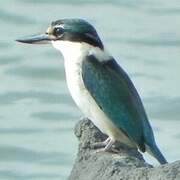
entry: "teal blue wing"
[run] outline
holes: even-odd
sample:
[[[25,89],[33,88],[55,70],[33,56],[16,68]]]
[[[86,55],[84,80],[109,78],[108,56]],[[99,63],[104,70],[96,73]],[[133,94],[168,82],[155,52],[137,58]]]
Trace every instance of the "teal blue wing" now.
[[[139,96],[134,86],[128,76],[120,66],[116,62],[113,58],[105,62],[100,62],[92,55],[89,56],[87,56],[82,65],[82,76],[84,84],[96,102],[102,110],[116,126],[120,129],[132,140],[138,145],[141,151],[145,151],[145,147],[144,142],[146,138],[151,141],[154,141],[152,130],[150,126],[143,106]],[[151,136],[147,137],[146,136]]]

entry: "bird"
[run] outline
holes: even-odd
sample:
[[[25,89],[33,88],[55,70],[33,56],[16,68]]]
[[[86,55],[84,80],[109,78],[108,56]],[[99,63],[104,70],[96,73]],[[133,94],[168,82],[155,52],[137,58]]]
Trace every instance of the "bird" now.
[[[106,134],[108,138],[104,141],[100,143],[103,151],[109,151],[117,140],[118,141],[128,146],[137,148],[142,152],[147,152],[155,158],[161,164],[166,164],[167,161],[157,146],[151,126],[141,99],[136,89],[129,76],[105,48],[95,28],[87,20],[75,18],[67,18],[58,20],[52,22],[43,34],[32,35],[23,37],[16,40],[17,42],[32,44],[48,44],[50,43],[63,54],[66,78],[68,88],[72,97],[76,104],[85,116],[89,118],[102,133]]]

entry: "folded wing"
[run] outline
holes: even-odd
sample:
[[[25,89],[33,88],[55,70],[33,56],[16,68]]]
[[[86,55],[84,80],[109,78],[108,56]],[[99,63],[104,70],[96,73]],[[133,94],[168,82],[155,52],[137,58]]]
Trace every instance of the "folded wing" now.
[[[99,106],[114,124],[132,140],[137,144],[141,151],[145,152],[145,142],[148,137],[148,141],[154,141],[152,130],[147,118],[143,105],[137,92],[134,86],[128,76],[120,66],[116,62],[113,58],[104,62],[99,62],[95,56],[91,55],[87,56],[82,65],[82,76],[85,86],[88,90]]]

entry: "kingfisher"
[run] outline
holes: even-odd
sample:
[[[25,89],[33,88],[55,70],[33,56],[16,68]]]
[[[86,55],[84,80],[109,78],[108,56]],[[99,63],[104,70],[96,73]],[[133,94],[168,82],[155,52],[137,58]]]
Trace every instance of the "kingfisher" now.
[[[156,144],[152,128],[150,124],[142,102],[136,89],[128,75],[116,61],[107,51],[104,46],[94,27],[85,20],[73,18],[71,19],[62,19],[52,22],[44,34],[27,36],[16,40],[19,42],[33,44],[44,44],[51,43],[55,48],[61,52],[64,58],[64,62],[67,85],[71,95],[76,104],[84,114],[87,117],[100,129],[100,131],[108,136],[106,140],[99,143],[104,151],[108,151],[112,149],[112,146],[116,140],[133,148],[137,148],[142,152],[146,151],[158,160],[160,164],[168,163]]]

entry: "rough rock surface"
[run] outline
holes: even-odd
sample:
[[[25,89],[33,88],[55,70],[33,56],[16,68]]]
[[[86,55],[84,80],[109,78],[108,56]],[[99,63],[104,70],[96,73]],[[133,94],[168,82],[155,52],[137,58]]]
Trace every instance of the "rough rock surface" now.
[[[92,146],[97,142],[101,142],[107,138],[104,134],[103,134],[95,127],[91,121],[87,119],[83,119],[76,125],[75,130],[75,134],[79,140],[79,149],[75,163],[70,175],[69,180],[132,180],[180,180],[180,160],[173,163],[164,165],[163,166],[153,167],[145,162],[141,154],[135,149],[131,149],[122,144],[116,143],[114,149],[119,153],[111,152],[99,152]]]

